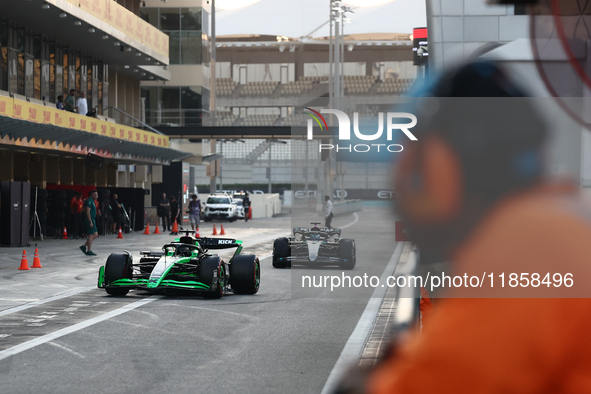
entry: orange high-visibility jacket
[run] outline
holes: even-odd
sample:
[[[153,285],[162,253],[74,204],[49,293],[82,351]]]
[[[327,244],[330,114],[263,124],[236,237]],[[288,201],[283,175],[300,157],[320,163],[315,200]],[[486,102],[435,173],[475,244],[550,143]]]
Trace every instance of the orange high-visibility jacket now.
[[[510,288],[505,277],[505,289],[498,281],[493,288],[475,294],[472,289],[458,288],[449,293],[450,298],[438,302],[420,336],[405,345],[390,359],[385,360],[369,378],[367,391],[372,394],[399,393],[403,394],[422,393],[452,394],[474,393],[566,393],[571,394],[591,393],[591,298],[591,222],[572,187],[565,185],[541,187],[504,200],[491,212],[458,250],[453,259],[456,274],[511,273],[573,273],[574,286],[567,290],[563,287]]]

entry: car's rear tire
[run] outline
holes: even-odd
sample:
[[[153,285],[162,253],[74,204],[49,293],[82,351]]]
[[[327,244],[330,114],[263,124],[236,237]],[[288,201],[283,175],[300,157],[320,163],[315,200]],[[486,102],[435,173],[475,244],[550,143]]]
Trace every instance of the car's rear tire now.
[[[216,287],[213,291],[208,291],[203,293],[204,298],[213,299],[217,299],[222,297],[224,292],[225,272],[221,258],[216,256],[214,257],[208,257],[202,260],[199,269],[199,281],[211,287],[214,279],[214,271],[217,270],[218,280]]]
[[[278,238],[274,241],[273,250],[273,254],[272,263],[274,268],[285,268],[292,265],[287,261],[285,259],[291,256],[291,251],[288,238]]]
[[[260,284],[260,263],[258,257],[254,255],[244,254],[246,255],[238,255],[233,257],[230,264],[230,279],[232,288],[236,294],[245,294],[252,295],[258,292]]]
[[[111,254],[107,259],[105,266],[105,289],[108,294],[116,296],[124,296],[129,292],[128,288],[109,287],[111,282],[113,282],[117,280],[126,278],[131,279],[132,275],[131,257],[126,254]]]
[[[354,240],[347,239],[343,239],[340,243],[339,254],[339,258],[347,260],[339,264],[339,268],[346,270],[350,270],[354,268],[356,264],[356,246]]]

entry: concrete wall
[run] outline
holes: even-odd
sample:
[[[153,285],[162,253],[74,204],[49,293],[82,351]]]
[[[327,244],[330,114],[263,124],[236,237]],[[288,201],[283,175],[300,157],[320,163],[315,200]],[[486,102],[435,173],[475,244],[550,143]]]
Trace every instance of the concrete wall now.
[[[344,163],[344,179],[346,188],[362,189],[389,188],[393,179],[391,163]],[[268,183],[267,172],[268,164],[264,161],[253,164],[236,162],[230,163],[222,162],[222,181],[224,185],[251,183]],[[301,184],[305,183],[304,171],[305,165],[289,161],[272,161],[272,183],[284,183]],[[324,170],[323,162],[309,162],[308,167],[308,184],[313,184],[322,179]],[[209,184],[209,178],[206,174],[206,165],[196,165],[196,184]],[[340,186],[340,176],[335,180],[335,184]]]
[[[514,15],[514,5],[506,5],[490,6],[483,0],[427,0],[427,21],[429,32],[429,66],[433,69],[439,69],[453,65],[466,60],[480,51],[484,50],[492,44],[506,43],[521,38],[529,37],[528,24],[528,15]]]
[[[253,213],[253,219],[262,218],[267,218],[272,217],[277,214],[281,213],[281,202],[279,194],[253,194],[249,196],[251,200],[251,205]]]

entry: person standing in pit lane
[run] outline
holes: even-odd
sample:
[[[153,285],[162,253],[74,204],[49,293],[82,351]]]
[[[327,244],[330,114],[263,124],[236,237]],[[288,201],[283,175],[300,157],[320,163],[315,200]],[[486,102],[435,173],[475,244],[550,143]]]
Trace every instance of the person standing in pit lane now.
[[[171,196],[170,198],[171,226],[173,226],[176,220],[178,226],[179,222],[179,217],[180,213],[179,204],[177,201],[175,196]]]
[[[165,193],[163,193],[161,202],[160,205],[159,203],[162,220],[163,231],[170,231],[171,229],[170,218],[170,202],[167,198]]]
[[[84,215],[86,227],[87,236],[87,240],[85,244],[79,247],[83,253],[89,256],[97,256],[92,250],[92,244],[95,239],[98,238],[98,232],[96,222],[96,205],[95,203],[98,199],[98,192],[95,190],[89,192],[89,197],[86,201],[84,207]]]
[[[82,211],[83,205],[81,202],[81,194],[77,192],[70,201],[70,210],[72,217],[72,229],[70,230],[71,234],[78,238],[81,236],[80,222]]]
[[[249,218],[251,203],[248,192],[246,192],[243,199],[243,205],[245,220],[245,222],[247,222]]]
[[[201,205],[201,201],[198,199],[196,194],[192,194],[192,199],[189,203],[188,209],[189,217],[192,229],[193,230],[199,230],[200,217]]]
[[[325,227],[331,229],[331,222],[334,216],[333,211],[333,204],[328,195],[326,196],[325,197]]]
[[[121,217],[122,207],[120,203],[118,201],[118,196],[115,192],[113,195],[113,199],[111,205],[112,218],[113,220],[111,231],[113,233],[117,233],[118,230],[121,226]]]

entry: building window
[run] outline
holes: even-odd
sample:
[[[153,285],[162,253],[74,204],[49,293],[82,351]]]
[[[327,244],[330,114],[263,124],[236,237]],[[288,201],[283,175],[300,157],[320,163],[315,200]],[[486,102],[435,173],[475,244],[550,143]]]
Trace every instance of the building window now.
[[[167,32],[169,36],[169,60],[170,64],[184,64],[181,61],[181,39],[179,30],[172,32]]]
[[[182,31],[181,34],[181,60],[180,64],[201,64],[202,60],[202,48],[201,33],[194,31]]]
[[[158,8],[141,8],[141,10],[140,17],[144,20],[149,23],[153,26],[158,29],[160,29],[159,23]]]
[[[184,31],[202,31],[201,16],[201,8],[181,8],[181,29]]]
[[[204,14],[201,8],[143,8],[141,12],[141,17],[146,21],[161,30],[169,36],[169,60],[170,64],[202,64],[202,19]]]
[[[167,9],[160,8],[160,29],[164,31],[176,31],[180,30],[180,9],[176,8],[165,8]]]
[[[142,87],[142,96],[145,100],[146,110],[146,122],[151,125],[173,125],[177,126],[194,125],[200,125],[202,118],[202,87]]]

